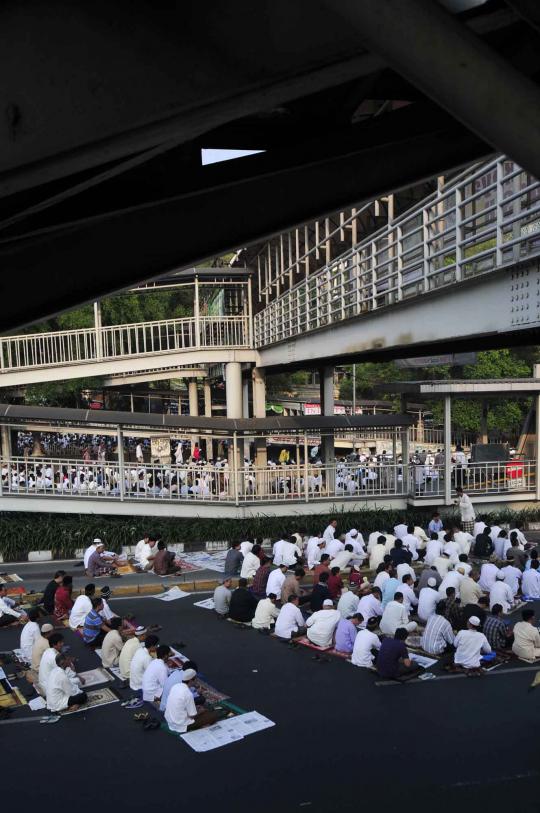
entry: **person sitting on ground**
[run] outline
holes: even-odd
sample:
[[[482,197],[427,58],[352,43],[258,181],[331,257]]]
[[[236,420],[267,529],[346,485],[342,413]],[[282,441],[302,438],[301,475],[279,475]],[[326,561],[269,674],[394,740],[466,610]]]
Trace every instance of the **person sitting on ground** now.
[[[297,545],[295,536],[288,539],[282,539],[281,555],[281,559],[280,563],[287,565],[288,568],[295,567],[302,561],[302,551]]]
[[[417,561],[419,557],[418,552],[418,548],[420,541],[415,535],[415,527],[414,523],[408,525],[407,529],[407,533],[402,537],[402,542],[403,548],[411,553],[412,561]]]
[[[505,623],[501,617],[503,610],[502,605],[497,603],[492,606],[490,615],[488,615],[483,624],[483,632],[487,639],[492,649],[496,652],[506,654],[513,641],[512,628]]]
[[[266,595],[266,589],[268,581],[272,568],[270,559],[264,556],[261,560],[260,566],[256,572],[251,587],[252,594],[258,598],[264,598]]]
[[[323,553],[326,547],[326,543],[320,534],[319,536],[314,536],[309,539],[306,550],[308,570],[313,570],[320,561]]]
[[[538,561],[539,557],[538,549],[534,548],[529,550],[528,549],[528,554],[529,558],[526,563],[525,566],[525,570],[527,570],[531,568],[533,560],[534,561]]]
[[[522,590],[523,596],[536,599],[540,598],[540,566],[538,560],[532,560],[530,568],[524,571],[522,579]]]
[[[296,595],[299,599],[299,603],[302,604],[310,600],[310,594],[304,593],[300,586],[302,581],[305,576],[305,571],[302,567],[297,567],[294,572],[286,577],[281,590],[281,602],[285,605],[288,601],[290,595]]]
[[[514,600],[520,589],[520,586],[523,575],[522,571],[513,565],[513,560],[506,560],[506,564],[502,567],[501,571],[504,575],[504,581],[510,587]]]
[[[172,668],[165,682],[161,696],[159,708],[161,712],[165,712],[169,695],[173,687],[178,684],[183,682],[183,676],[185,671],[189,670],[193,670],[197,673],[198,667],[195,661],[189,660],[183,661],[181,667],[176,666]],[[202,706],[205,701],[203,697],[197,693],[196,689],[193,687],[191,691],[197,706],[198,701]]]
[[[243,562],[243,556],[240,549],[240,541],[235,541],[227,552],[224,567],[224,578],[232,578],[239,576]]]
[[[359,666],[365,669],[373,669],[373,663],[374,659],[381,647],[381,639],[374,633],[379,625],[379,618],[369,618],[365,620],[361,613],[357,613],[358,617],[362,619],[359,623],[358,628],[358,632],[354,641],[354,645],[351,657],[351,661],[355,666]]]
[[[165,543],[160,540],[157,544],[157,552],[154,557],[153,564],[154,573],[159,576],[171,575],[180,573],[181,567],[175,564],[176,558],[176,554],[172,551],[167,550]]]
[[[375,618],[379,618],[383,615],[382,598],[382,594],[380,589],[374,586],[373,586],[368,594],[362,596],[359,601],[357,606],[356,613],[360,613],[364,619]]]
[[[313,572],[313,584],[317,584],[321,573],[327,573],[330,577],[330,556],[326,553],[321,555],[320,562],[314,567]]]
[[[134,629],[134,635],[128,638],[123,645],[120,653],[118,665],[119,666],[121,679],[125,681],[129,681],[130,675],[131,663],[137,651],[142,648],[147,634],[146,628],[139,626]]]
[[[56,664],[55,661],[56,657],[62,650],[64,643],[64,637],[59,633],[53,633],[48,638],[49,647],[44,651],[40,661],[38,676],[38,683],[36,687],[44,697],[45,696],[48,678],[52,670]]]
[[[230,578],[225,579],[215,588],[213,596],[214,606],[214,611],[220,619],[228,617],[232,593],[231,589],[232,581]]]
[[[174,732],[183,733],[210,725],[217,720],[217,713],[197,706],[190,687],[197,674],[194,668],[185,668],[182,672],[182,681],[173,685],[168,696],[164,716],[169,729]]]
[[[270,593],[266,598],[259,601],[256,608],[252,623],[253,628],[257,629],[262,632],[269,633],[279,615],[279,610],[276,606],[277,597],[274,593]]]
[[[403,547],[403,542],[401,538],[397,538],[394,544],[394,548],[390,551],[390,555],[393,563],[395,567],[402,563],[410,564],[412,560],[412,554],[408,550]]]
[[[444,606],[444,614],[454,630],[456,630],[460,628],[462,617],[460,601],[456,597],[456,591],[454,587],[448,587],[446,590],[446,599],[441,600]]]
[[[480,627],[481,629],[487,617],[489,609],[489,596],[482,595],[478,600],[476,604],[469,604],[461,607],[461,620],[459,629],[467,629],[467,622],[471,616],[477,616],[480,620]]]
[[[323,602],[328,599],[331,601],[331,597],[328,588],[328,584],[329,574],[324,572],[319,575],[319,582],[315,584],[311,595],[310,604],[310,608],[313,613],[321,610],[323,606]]]
[[[352,653],[359,626],[363,622],[364,618],[361,614],[355,614],[347,619],[340,618],[335,633],[335,642],[334,647],[336,651],[348,654]]]
[[[448,555],[451,564],[453,565],[457,564],[461,550],[459,543],[455,541],[451,532],[444,535],[444,543],[443,552]]]
[[[142,676],[142,692],[143,700],[156,704],[159,702],[166,681],[169,674],[169,669],[166,662],[170,657],[172,653],[170,647],[166,644],[160,644],[157,648],[156,653],[156,657],[149,663]]]
[[[157,541],[154,535],[145,534],[142,540],[140,540],[135,549],[134,558],[136,563],[141,570],[145,571],[149,571],[152,569],[154,560],[157,554],[157,550],[155,548]]]
[[[54,612],[54,599],[56,591],[61,584],[64,576],[66,575],[66,571],[62,570],[55,571],[55,573],[53,578],[44,589],[42,603],[45,611],[48,615],[52,615]]]
[[[429,617],[424,631],[422,635],[421,642],[422,649],[427,653],[433,655],[438,655],[453,646],[455,638],[450,622],[444,616],[445,607],[443,600],[436,605],[434,614]]]
[[[468,561],[468,555],[463,553],[459,555],[458,559],[458,563],[456,563],[456,570],[463,573],[463,576],[470,576],[472,569],[472,565]]]
[[[32,653],[34,645],[40,636],[40,629],[37,621],[39,617],[39,610],[35,607],[28,609],[27,616],[28,619],[21,632],[20,643],[20,647],[24,661],[30,665],[32,657]]]
[[[333,608],[333,604],[332,599],[328,598],[323,601],[322,609],[315,611],[306,621],[308,639],[317,646],[323,648],[331,647],[335,630],[341,618],[340,613]]]
[[[270,593],[274,593],[279,601],[281,600],[281,591],[286,578],[286,574],[288,570],[288,565],[282,564],[271,572],[267,582],[266,593],[267,597]]]
[[[442,555],[444,543],[439,537],[438,533],[432,532],[429,540],[426,546],[426,551],[424,560],[426,564],[430,566],[433,565],[436,559]]]
[[[40,635],[35,642],[32,650],[30,675],[32,683],[37,684],[39,683],[39,670],[42,657],[44,652],[50,648],[49,639],[54,633],[54,629],[53,625],[49,623],[46,623],[41,626]]]
[[[72,591],[72,586],[73,580],[71,576],[67,575],[62,578],[62,583],[55,592],[55,599],[54,618],[56,622],[61,622],[68,619],[73,606]]]
[[[454,657],[454,663],[466,669],[479,669],[481,665],[481,655],[490,653],[492,650],[484,634],[478,630],[481,625],[480,619],[476,616],[473,616],[468,619],[466,630],[461,630],[457,633],[454,643],[456,650]]]
[[[341,595],[342,590],[344,586],[343,580],[341,579],[340,572],[340,568],[336,566],[331,568],[329,578],[327,584],[328,590],[333,601],[337,601]]]
[[[498,559],[502,561],[506,561],[507,555],[507,551],[511,544],[508,538],[508,534],[505,530],[501,530],[497,537],[493,540],[494,548],[494,554]]]
[[[369,564],[369,569],[376,571],[379,566],[384,560],[386,549],[386,537],[383,535],[378,535],[376,545],[372,549],[370,553]]]
[[[483,591],[478,583],[479,579],[479,572],[474,572],[469,576],[465,576],[461,579],[460,586],[460,597],[462,606],[469,604],[475,604],[483,595]]]
[[[414,583],[414,578],[409,574],[407,574],[402,576],[402,582],[399,589],[403,596],[404,602],[404,606],[407,612],[414,611],[418,604],[418,599],[415,594],[413,587]]]
[[[496,581],[490,589],[490,609],[492,609],[495,604],[500,604],[504,614],[508,614],[513,605],[514,601],[512,590],[505,581],[505,574],[501,569],[497,573]]]
[[[398,579],[394,570],[392,570],[390,578],[385,581],[382,590],[382,607],[383,611],[389,602],[394,598],[395,594],[400,588],[401,581]]]
[[[251,623],[253,619],[258,602],[258,600],[251,591],[247,590],[247,579],[239,578],[238,587],[232,593],[229,608],[229,618],[235,621],[247,624]]]
[[[439,532],[443,530],[443,522],[439,512],[434,512],[428,526],[428,533],[434,533],[438,534]]]
[[[383,639],[380,650],[377,657],[376,666],[379,676],[385,679],[392,679],[396,680],[409,679],[413,677],[419,673],[420,669],[410,658],[405,642],[408,635],[408,630],[400,626],[395,632],[393,637],[387,637]]]
[[[399,591],[395,593],[393,599],[385,607],[380,623],[381,632],[389,637],[393,637],[398,628],[404,628],[409,632],[414,632],[417,628],[417,623],[409,620],[409,616],[404,606],[403,594]]]
[[[493,542],[490,535],[491,533],[491,528],[487,525],[483,532],[477,535],[474,544],[474,554],[476,557],[486,559],[490,557],[493,552]]]
[[[517,533],[514,530],[510,535],[510,542],[511,544],[507,551],[506,555],[507,559],[511,561],[513,565],[524,571],[528,557],[527,553],[521,549]]]
[[[143,646],[136,650],[131,661],[130,666],[129,685],[132,690],[142,695],[142,682],[144,673],[156,654],[159,643],[159,637],[156,635],[147,635]]]
[[[418,608],[418,617],[423,623],[427,623],[431,617],[435,615],[436,607],[440,599],[438,591],[436,588],[436,581],[434,577],[430,577],[427,582],[427,586],[422,588],[419,593]]]
[[[514,641],[512,647],[512,652],[520,659],[527,662],[532,663],[540,659],[540,633],[536,625],[535,612],[532,608],[527,608],[522,611],[522,620],[514,625]]]
[[[85,618],[82,633],[84,643],[95,647],[100,645],[103,641],[106,634],[111,630],[111,626],[107,623],[105,623],[100,613],[103,608],[103,603],[101,598],[94,598],[92,601],[92,608]]]
[[[119,665],[119,658],[124,645],[124,640],[120,633],[122,626],[122,619],[117,616],[111,619],[108,623],[110,630],[104,637],[102,645],[102,665],[106,668]]]
[[[450,569],[442,581],[438,589],[439,597],[442,601],[446,596],[446,590],[450,587],[454,587],[456,598],[460,599],[460,584],[464,574],[453,569]]]
[[[433,563],[441,578],[441,582],[445,578],[450,568],[451,564],[449,556],[443,551],[440,556],[436,557]]]
[[[479,584],[483,591],[489,592],[495,583],[497,578],[498,568],[494,563],[488,562],[481,565]]]
[[[251,579],[254,577],[260,566],[261,562],[259,555],[262,546],[255,544],[252,549],[246,552],[244,556],[241,568],[240,575],[242,578]]]
[[[96,546],[96,550],[91,554],[86,571],[87,576],[91,578],[107,575],[114,573],[116,568],[114,563],[102,556],[105,548],[102,542]]]
[[[437,589],[441,582],[442,582],[442,578],[434,565],[430,565],[423,569],[418,580],[417,589],[419,595],[420,591],[427,586],[430,579],[435,579],[435,588]]]
[[[347,618],[355,614],[358,610],[359,598],[355,589],[343,590],[337,605],[337,608],[342,618]]]
[[[85,692],[80,690],[80,684],[75,680],[70,678],[68,672],[71,666],[71,659],[60,653],[56,655],[54,664],[48,677],[45,690],[47,709],[52,712],[57,712],[65,710],[75,711],[87,702],[87,696]]]
[[[355,554],[352,545],[348,544],[345,547],[343,551],[339,551],[331,561],[329,566],[330,568],[339,567],[340,571],[344,571],[352,565],[362,565],[366,554]]]
[[[85,585],[84,593],[77,597],[71,609],[69,617],[69,626],[74,631],[81,628],[84,624],[84,620],[92,608],[92,600],[95,596],[95,585],[92,583]]]
[[[288,596],[287,603],[283,605],[275,622],[275,634],[280,637],[288,640],[305,635],[306,631],[306,627],[303,615],[299,608],[299,597],[293,593]]]
[[[92,554],[96,551],[97,547],[103,544],[101,539],[97,538],[93,540],[93,544],[88,547],[84,552],[83,562],[85,571],[86,571],[89,565],[89,561]],[[121,564],[122,560],[112,552],[104,551],[103,556],[110,565],[116,566]],[[137,553],[137,549],[141,543],[139,543],[136,549]]]

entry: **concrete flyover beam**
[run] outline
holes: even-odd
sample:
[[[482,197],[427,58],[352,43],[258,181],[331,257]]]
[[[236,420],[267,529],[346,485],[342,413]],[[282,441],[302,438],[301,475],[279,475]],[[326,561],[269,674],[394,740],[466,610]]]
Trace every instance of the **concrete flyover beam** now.
[[[536,177],[540,177],[540,88],[487,45],[461,22],[443,9],[439,3],[422,0],[362,0],[346,0],[331,6],[332,11],[356,31],[360,42],[384,59],[387,63],[484,140],[511,157]],[[538,22],[538,10],[534,16]]]
[[[147,377],[149,365],[156,371],[162,368],[176,367],[177,372],[174,376],[169,372],[166,377],[182,377],[183,375],[179,368],[185,365],[226,363],[232,361],[257,363],[258,353],[249,349],[193,349],[181,352],[160,352],[159,354],[91,361],[42,368],[36,367],[0,373],[0,387],[13,387],[13,386],[98,376],[116,377],[141,370],[146,375],[142,380],[155,380]],[[133,376],[122,383],[134,383]]]
[[[284,363],[298,367],[319,367],[322,359],[327,363],[342,364],[352,360],[386,359],[455,351],[460,347],[484,346],[501,347],[519,343],[520,333],[525,337],[520,343],[536,343],[540,334],[540,264],[538,260],[521,267],[505,268],[437,291],[347,320],[259,350],[260,364],[267,368],[284,368]]]
[[[156,370],[154,369],[142,371],[139,373],[126,373],[118,375],[113,375],[106,377],[103,381],[103,387],[109,387],[123,385],[135,384],[161,380],[185,378],[206,378],[208,374],[206,369],[200,368],[195,368],[172,367],[162,370]]]

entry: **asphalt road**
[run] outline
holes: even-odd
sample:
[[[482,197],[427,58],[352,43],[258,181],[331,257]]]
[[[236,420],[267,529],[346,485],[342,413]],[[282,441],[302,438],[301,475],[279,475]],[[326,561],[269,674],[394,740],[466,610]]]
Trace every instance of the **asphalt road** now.
[[[151,598],[117,600],[111,604],[120,613],[134,613],[138,621],[162,623],[161,642],[186,641],[185,654],[195,659],[208,681],[231,696],[232,701],[247,710],[256,710],[275,721],[275,727],[252,735],[239,742],[204,754],[195,753],[183,741],[159,731],[145,732],[118,703],[64,718],[52,726],[30,723],[0,725],[3,743],[2,800],[6,809],[22,803],[29,810],[64,803],[77,810],[121,808],[135,811],[182,805],[206,811],[331,811],[371,809],[408,811],[448,809],[502,811],[529,811],[537,806],[540,777],[538,734],[540,691],[526,692],[535,672],[521,663],[509,672],[494,671],[481,679],[446,676],[430,681],[376,686],[376,676],[337,659],[328,663],[314,662],[310,649],[292,649],[274,639],[218,621],[211,612],[193,606],[196,597],[167,603]],[[85,649],[78,637],[66,630],[66,639],[79,659],[80,670],[99,665],[96,656]],[[0,630],[0,649],[5,650],[16,646],[19,630]],[[37,716],[26,707],[15,713],[18,718]]]

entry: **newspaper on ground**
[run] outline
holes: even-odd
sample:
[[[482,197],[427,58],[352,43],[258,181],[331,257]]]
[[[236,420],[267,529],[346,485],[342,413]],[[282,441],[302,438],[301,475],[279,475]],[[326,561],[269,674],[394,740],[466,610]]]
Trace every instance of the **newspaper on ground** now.
[[[188,592],[182,591],[179,587],[175,586],[166,591],[162,594],[151,596],[154,598],[159,600],[168,602],[187,597],[192,594]]]
[[[206,728],[182,734],[181,738],[194,750],[198,752],[204,752],[242,740],[246,736],[273,726],[276,724],[257,712],[253,711],[238,716],[226,719]]]
[[[437,663],[437,659],[433,659],[413,652],[409,652],[409,658],[420,666],[425,669],[429,668]]]
[[[215,606],[213,598],[207,598],[207,599],[197,602],[195,602],[193,606],[195,606],[210,610],[214,610]]]

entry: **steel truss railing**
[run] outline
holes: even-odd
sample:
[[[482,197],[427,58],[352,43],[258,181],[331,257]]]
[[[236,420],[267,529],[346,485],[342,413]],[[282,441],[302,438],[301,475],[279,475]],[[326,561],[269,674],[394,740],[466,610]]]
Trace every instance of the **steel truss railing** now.
[[[254,319],[255,347],[263,347],[417,297],[523,261],[540,254],[540,183],[508,158],[500,156],[490,162],[467,171],[321,270],[293,287],[259,312]]]
[[[325,499],[352,500],[391,497],[437,498],[444,496],[444,466],[413,465],[404,468],[400,463],[340,463],[333,465],[290,464],[257,468],[234,467],[224,463],[219,466],[179,466],[172,464],[139,465],[134,463],[102,462],[45,458],[13,457],[2,461],[1,495],[165,502],[223,502],[239,504],[298,501],[313,502]],[[500,495],[504,500],[514,492],[531,492],[535,490],[536,464],[533,460],[469,464],[461,469],[454,467],[452,474],[452,490],[460,484],[472,495]]]

